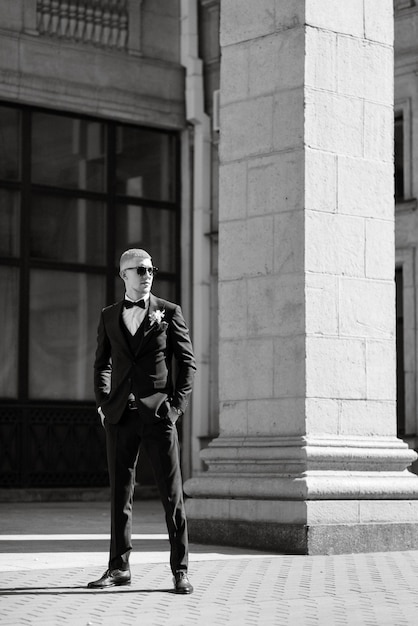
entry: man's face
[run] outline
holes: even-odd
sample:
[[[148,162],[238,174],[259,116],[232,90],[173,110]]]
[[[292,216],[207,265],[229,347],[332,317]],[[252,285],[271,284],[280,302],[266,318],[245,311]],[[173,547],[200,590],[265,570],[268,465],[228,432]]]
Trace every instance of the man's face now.
[[[153,281],[153,275],[147,271],[144,275],[139,275],[136,268],[152,268],[153,266],[150,258],[140,259],[133,258],[129,265],[129,267],[122,270],[121,275],[124,281],[127,295],[133,299],[139,299],[149,294]]]

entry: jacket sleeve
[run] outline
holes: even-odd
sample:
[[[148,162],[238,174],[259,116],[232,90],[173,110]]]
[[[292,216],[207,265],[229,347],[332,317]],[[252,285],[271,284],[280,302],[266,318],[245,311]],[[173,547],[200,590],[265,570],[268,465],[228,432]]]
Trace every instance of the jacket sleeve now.
[[[196,368],[196,364],[189,332],[182,313],[180,306],[176,306],[170,325],[170,346],[176,361],[176,374],[172,404],[184,412],[187,406],[192,389],[193,381]]]
[[[109,339],[107,335],[104,320],[103,313],[102,311],[97,332],[97,346],[94,365],[94,389],[97,407],[101,405],[110,393],[111,385],[112,364],[111,351],[111,347]]]

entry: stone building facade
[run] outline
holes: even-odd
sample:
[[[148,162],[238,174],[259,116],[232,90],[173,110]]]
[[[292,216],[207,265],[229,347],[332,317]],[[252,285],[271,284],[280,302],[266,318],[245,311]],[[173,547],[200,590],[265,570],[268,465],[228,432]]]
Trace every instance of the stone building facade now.
[[[107,483],[103,433],[97,423],[93,402],[92,375],[97,320],[101,308],[122,295],[117,273],[118,257],[127,246],[141,246],[150,251],[160,270],[155,289],[163,296],[181,303],[193,333],[199,369],[193,404],[184,419],[182,437],[185,475],[190,475],[199,460],[199,447],[216,428],[216,375],[215,308],[213,299],[216,226],[211,211],[211,123],[205,107],[199,31],[200,8],[197,2],[173,0],[5,0],[0,9],[0,279],[3,295],[0,318],[4,334],[0,349],[0,428],[1,438],[0,485],[8,487],[100,486]]]
[[[397,305],[398,352],[398,428],[400,434],[414,449],[418,449],[417,378],[417,349],[416,312],[418,289],[416,265],[416,251],[418,242],[417,203],[418,166],[416,142],[418,115],[418,93],[416,84],[418,61],[418,48],[415,35],[418,27],[418,6],[413,0],[395,2],[395,149],[395,202]]]
[[[182,423],[183,468],[186,477],[198,476],[204,468],[199,452],[219,433],[218,326],[218,173],[220,57],[220,0],[7,0],[1,3],[0,63],[0,283],[7,296],[0,308],[1,325],[5,330],[0,349],[0,429],[3,452],[0,456],[0,487],[102,486],[107,482],[102,433],[92,405],[91,366],[94,353],[95,329],[100,308],[121,295],[116,270],[119,253],[128,245],[149,248],[159,268],[158,293],[180,301],[191,329],[198,362],[198,375],[191,405]],[[396,253],[398,300],[398,398],[398,431],[411,447],[417,448],[416,287],[415,250],[418,239],[415,205],[418,165],[413,143],[418,111],[416,81],[418,47],[415,42],[418,8],[412,0],[396,0],[395,5],[395,122],[397,153]],[[238,197],[242,191],[238,186],[230,191]],[[239,75],[229,77],[239,85]]]

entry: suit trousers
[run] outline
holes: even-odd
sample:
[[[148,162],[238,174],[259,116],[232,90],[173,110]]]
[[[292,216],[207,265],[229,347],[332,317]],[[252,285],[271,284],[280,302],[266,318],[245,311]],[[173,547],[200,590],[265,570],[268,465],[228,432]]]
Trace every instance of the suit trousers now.
[[[111,494],[111,535],[109,569],[127,569],[132,548],[132,514],[136,467],[140,448],[144,447],[148,455],[164,509],[170,544],[170,564],[173,574],[178,570],[188,571],[188,538],[187,525],[183,495],[183,486],[181,473],[179,444],[176,426],[166,417],[154,423],[145,423],[138,411],[126,409],[120,421],[115,424],[105,423],[108,466]]]

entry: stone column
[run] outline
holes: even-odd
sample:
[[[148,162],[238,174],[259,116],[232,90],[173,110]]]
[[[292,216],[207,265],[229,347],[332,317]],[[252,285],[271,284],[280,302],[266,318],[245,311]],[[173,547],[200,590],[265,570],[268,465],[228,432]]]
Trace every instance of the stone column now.
[[[393,150],[393,31],[392,0],[258,0],[224,0],[221,4],[221,90],[219,263],[220,389],[220,434],[202,454],[209,471],[185,483],[191,540],[235,544],[309,554],[416,548],[418,536],[418,478],[406,469],[417,456],[396,435]]]

